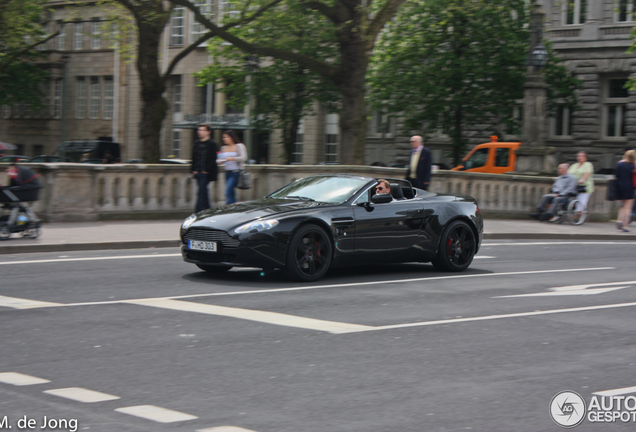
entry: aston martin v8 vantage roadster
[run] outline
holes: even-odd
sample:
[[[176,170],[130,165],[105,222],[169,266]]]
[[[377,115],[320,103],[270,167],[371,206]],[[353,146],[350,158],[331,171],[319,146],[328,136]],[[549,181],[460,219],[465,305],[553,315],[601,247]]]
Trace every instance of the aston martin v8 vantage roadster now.
[[[188,217],[181,226],[181,250],[184,261],[192,263],[208,273],[220,273],[237,266],[271,269],[282,269],[288,278],[301,281],[313,281],[323,277],[330,267],[375,263],[402,262],[431,262],[437,270],[461,272],[470,265],[480,246],[483,236],[483,221],[476,200],[469,196],[433,193],[412,187],[409,181],[390,179],[391,193],[376,193],[379,179],[345,174],[310,176],[297,180],[258,200],[244,202],[207,210]]]

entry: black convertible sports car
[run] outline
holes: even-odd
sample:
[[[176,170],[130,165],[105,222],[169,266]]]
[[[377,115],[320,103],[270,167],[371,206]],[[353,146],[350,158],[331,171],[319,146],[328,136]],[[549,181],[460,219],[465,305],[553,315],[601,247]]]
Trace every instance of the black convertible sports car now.
[[[407,181],[390,179],[391,193],[376,193],[377,178],[339,174],[334,175],[319,175],[302,178],[258,200],[234,204],[201,212],[187,218],[181,226],[182,254],[184,261],[193,263],[206,272],[215,273],[226,271],[235,266],[246,266],[267,269],[282,268],[288,278],[303,281],[314,281],[323,276],[330,267],[358,264],[398,262],[431,262],[438,270],[463,271],[470,265],[480,246],[483,235],[483,221],[475,198],[463,195],[437,194],[414,188]]]

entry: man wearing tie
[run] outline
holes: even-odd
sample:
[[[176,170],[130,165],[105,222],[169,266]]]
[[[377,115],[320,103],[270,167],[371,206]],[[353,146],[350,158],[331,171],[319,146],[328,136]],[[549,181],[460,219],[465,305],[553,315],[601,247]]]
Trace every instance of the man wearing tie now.
[[[412,150],[406,178],[413,186],[421,189],[428,190],[431,174],[431,169],[432,163],[430,150],[423,146],[423,138],[419,135],[414,135],[410,140]]]

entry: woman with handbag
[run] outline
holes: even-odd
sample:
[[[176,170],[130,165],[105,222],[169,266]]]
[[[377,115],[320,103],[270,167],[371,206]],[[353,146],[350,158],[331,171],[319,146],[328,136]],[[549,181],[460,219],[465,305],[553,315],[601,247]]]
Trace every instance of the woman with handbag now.
[[[617,163],[614,174],[616,179],[616,200],[621,200],[621,207],[619,208],[616,225],[618,229],[624,232],[630,232],[627,228],[631,220],[631,211],[634,198],[634,191],[633,180],[636,158],[636,151],[632,150],[628,150],[624,155],[622,160]]]
[[[228,205],[236,202],[236,197],[235,190],[239,177],[240,171],[244,169],[244,165],[247,158],[247,150],[244,144],[242,144],[236,132],[232,130],[227,130],[223,132],[222,139],[224,145],[222,146],[217,160],[225,166],[226,180],[226,189],[225,187],[226,202]]]
[[[571,165],[567,172],[571,174],[577,179],[577,183],[579,187],[579,192],[576,198],[581,205],[581,208],[578,208],[577,211],[587,211],[587,205],[591,194],[594,190],[594,185],[593,178],[594,168],[591,162],[588,161],[586,152],[580,151],[577,155],[577,163]]]

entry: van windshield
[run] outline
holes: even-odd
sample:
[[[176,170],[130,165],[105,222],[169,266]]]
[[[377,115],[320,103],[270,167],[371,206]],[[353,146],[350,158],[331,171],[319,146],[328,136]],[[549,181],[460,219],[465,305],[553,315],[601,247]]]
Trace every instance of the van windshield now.
[[[486,164],[489,150],[488,148],[477,149],[466,161],[465,164],[465,169],[470,169],[482,167]]]

